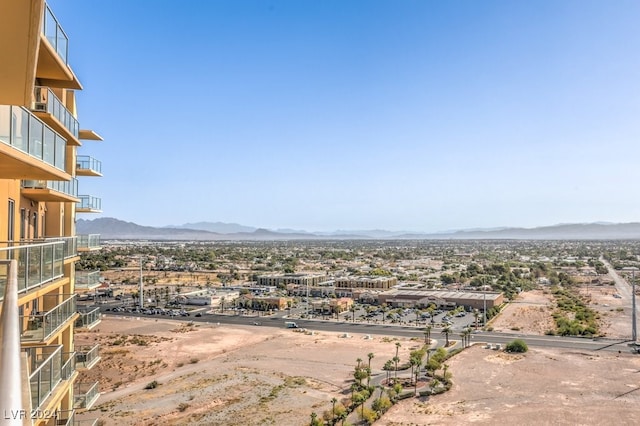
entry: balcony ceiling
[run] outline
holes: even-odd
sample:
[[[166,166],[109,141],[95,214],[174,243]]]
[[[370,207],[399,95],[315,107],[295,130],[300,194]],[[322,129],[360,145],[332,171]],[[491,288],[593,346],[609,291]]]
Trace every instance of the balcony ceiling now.
[[[54,167],[21,151],[4,143],[0,143],[0,178],[5,179],[45,180],[62,180],[69,181],[72,177],[65,172]]]
[[[92,130],[86,129],[83,129],[79,130],[79,139],[84,140],[88,140],[103,141],[103,138],[94,131]]]
[[[80,200],[70,195],[47,188],[21,188],[21,194],[27,198],[31,199],[35,201],[48,202],[79,202]]]
[[[40,36],[39,51],[36,75],[40,80],[41,85],[52,87],[63,88],[78,90],[82,90],[82,86],[72,70],[60,57],[57,53],[54,48],[45,37]]]

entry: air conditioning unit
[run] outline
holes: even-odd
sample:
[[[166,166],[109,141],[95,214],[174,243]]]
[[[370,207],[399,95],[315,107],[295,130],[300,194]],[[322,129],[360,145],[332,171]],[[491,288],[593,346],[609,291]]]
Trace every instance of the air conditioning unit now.
[[[40,102],[36,102],[35,101],[33,110],[38,111],[46,112],[47,110],[47,103]]]

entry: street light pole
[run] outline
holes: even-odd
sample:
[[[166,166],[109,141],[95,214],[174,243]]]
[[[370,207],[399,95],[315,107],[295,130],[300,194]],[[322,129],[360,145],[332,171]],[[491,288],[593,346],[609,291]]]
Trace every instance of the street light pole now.
[[[143,272],[142,265],[143,259],[141,256],[139,259],[140,266],[140,270],[139,291],[139,305],[140,309],[143,309],[144,305],[144,299],[143,278]]]
[[[633,343],[636,343],[637,339],[637,329],[636,308],[636,304],[635,281],[635,270],[633,270],[632,273],[632,337]]]

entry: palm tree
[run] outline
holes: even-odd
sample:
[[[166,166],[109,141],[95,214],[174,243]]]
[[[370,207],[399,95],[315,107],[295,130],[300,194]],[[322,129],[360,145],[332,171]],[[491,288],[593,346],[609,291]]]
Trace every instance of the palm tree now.
[[[427,326],[424,330],[425,341],[425,345],[429,345],[431,343],[431,339],[430,336],[432,328],[431,326]]]
[[[478,309],[474,309],[473,316],[474,314],[475,324],[475,329],[478,330],[478,321],[480,314]]]
[[[335,415],[335,407],[337,400],[334,396],[331,400],[332,406],[332,423],[334,423]]]
[[[224,309],[225,297],[223,296],[220,298],[221,312],[224,313]]]
[[[444,362],[442,367],[443,369],[443,377],[446,384],[447,381],[447,371],[449,367],[448,364],[445,363]]]
[[[392,360],[388,360],[384,365],[383,370],[385,370],[387,373],[387,383],[389,382],[390,376],[390,372],[393,366],[393,362]]]
[[[414,369],[417,364],[417,358],[415,357],[411,357],[410,359],[411,373],[410,377],[413,378],[414,370]]]
[[[368,356],[368,365],[367,370],[368,374],[367,379],[367,387],[369,387],[371,374],[371,360],[375,357],[374,353],[370,352],[367,356]]]
[[[357,360],[356,360],[358,364],[357,365],[357,369],[360,369],[360,367],[362,360],[361,358],[357,358]]]
[[[353,305],[351,305],[350,310],[352,313],[352,322],[355,322],[355,317],[356,307]]]
[[[397,356],[393,358],[394,364],[395,364],[394,383],[394,385],[397,380],[397,372],[398,370],[397,366],[400,359]]]
[[[449,346],[449,335],[451,331],[451,328],[447,326],[442,329],[442,334],[445,335],[445,347]]]
[[[315,426],[317,417],[317,414],[314,412],[312,412],[310,416],[311,416],[311,426]]]

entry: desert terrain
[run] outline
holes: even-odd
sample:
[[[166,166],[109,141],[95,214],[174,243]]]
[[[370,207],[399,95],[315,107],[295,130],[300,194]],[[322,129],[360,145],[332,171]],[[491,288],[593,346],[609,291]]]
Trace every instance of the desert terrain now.
[[[320,417],[332,408],[331,399],[347,403],[357,358],[368,363],[368,353],[374,353],[371,363],[373,374],[384,374],[381,366],[395,355],[396,342],[400,342],[399,358],[406,360],[410,351],[421,347],[422,339],[356,335],[345,338],[336,332],[301,332],[257,326],[231,326],[164,319],[107,317],[95,329],[77,337],[78,344],[101,344],[102,361],[85,375],[85,381],[99,380],[102,394],[95,406],[80,418],[99,417],[104,425],[297,425],[308,424],[312,411]],[[474,346],[448,361],[453,378],[453,388],[444,394],[400,401],[376,423],[381,425],[484,424],[503,422],[522,424],[635,424],[640,422],[640,358],[629,353],[591,352],[587,353],[557,349],[533,349],[520,356],[481,348],[481,335],[475,335]],[[553,324],[550,314],[554,298],[542,289],[523,293],[489,324],[496,331],[544,334]],[[608,287],[590,289],[601,317],[601,332],[610,337],[629,337],[628,320],[619,300]]]

